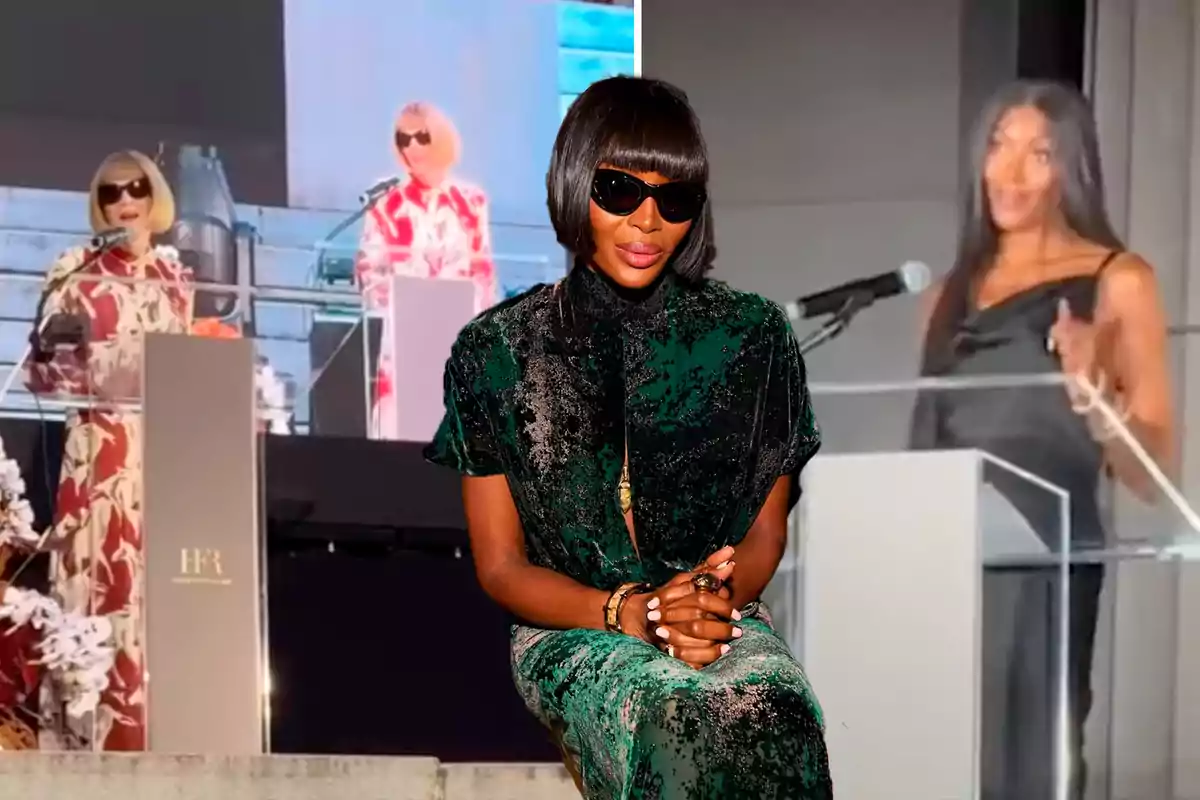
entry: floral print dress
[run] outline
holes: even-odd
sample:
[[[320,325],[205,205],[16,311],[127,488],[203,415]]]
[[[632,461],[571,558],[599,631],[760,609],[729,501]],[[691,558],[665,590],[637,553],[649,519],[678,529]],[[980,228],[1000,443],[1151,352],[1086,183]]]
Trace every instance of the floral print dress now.
[[[40,738],[41,749],[143,750],[146,744],[143,581],[142,470],[142,421],[137,409],[144,333],[189,333],[193,310],[192,275],[169,248],[157,248],[138,258],[119,247],[100,254],[81,248],[67,252],[49,269],[45,314],[81,313],[90,323],[86,361],[74,353],[58,354],[49,362],[31,367],[30,389],[75,403],[66,420],[65,450],[48,548],[52,550],[51,589],[65,610],[108,616],[114,631],[116,658],[95,713],[82,720],[66,719],[51,687],[44,685],[40,711],[57,723],[43,728]]]

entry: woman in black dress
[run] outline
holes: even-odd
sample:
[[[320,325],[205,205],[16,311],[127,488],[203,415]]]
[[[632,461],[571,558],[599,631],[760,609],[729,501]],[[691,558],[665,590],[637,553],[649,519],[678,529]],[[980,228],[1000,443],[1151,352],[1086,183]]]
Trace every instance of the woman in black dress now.
[[[1019,82],[1003,88],[982,112],[973,143],[973,168],[965,194],[956,264],[933,293],[921,369],[926,376],[1062,373],[1087,376],[1125,416],[1127,425],[1160,466],[1171,467],[1175,454],[1164,314],[1153,269],[1144,259],[1126,251],[1107,218],[1094,120],[1084,98],[1072,89],[1051,83]],[[1101,416],[1061,387],[1035,389],[950,391],[922,396],[913,419],[913,446],[934,448],[971,447],[985,450],[1062,487],[1069,493],[1071,549],[1101,548],[1106,537],[1097,495],[1102,474],[1108,474],[1145,499],[1153,499],[1156,487],[1144,468]],[[991,570],[985,580],[983,798],[1037,800],[1054,797],[1054,710],[1059,706],[1053,676],[1058,569],[1053,567]],[[1074,565],[1070,577],[1068,680],[1071,798],[1083,795],[1082,733],[1092,700],[1090,671],[1103,575],[1101,565]],[[994,484],[1054,550],[1061,546],[1056,504],[1024,481]]]

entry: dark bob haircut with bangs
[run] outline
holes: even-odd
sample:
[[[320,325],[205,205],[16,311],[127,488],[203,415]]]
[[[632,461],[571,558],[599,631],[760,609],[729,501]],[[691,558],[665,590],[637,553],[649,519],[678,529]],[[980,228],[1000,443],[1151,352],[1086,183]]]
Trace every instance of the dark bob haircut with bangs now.
[[[666,82],[645,78],[621,76],[598,81],[586,89],[569,108],[556,139],[547,176],[548,211],[559,242],[578,258],[589,259],[595,250],[590,221],[590,197],[596,168],[602,164],[634,172],[656,172],[671,180],[697,183],[707,188],[709,167],[706,148],[697,118],[682,91]],[[669,267],[688,282],[697,282],[711,269],[715,254],[711,205],[706,196],[702,211],[673,255]]]

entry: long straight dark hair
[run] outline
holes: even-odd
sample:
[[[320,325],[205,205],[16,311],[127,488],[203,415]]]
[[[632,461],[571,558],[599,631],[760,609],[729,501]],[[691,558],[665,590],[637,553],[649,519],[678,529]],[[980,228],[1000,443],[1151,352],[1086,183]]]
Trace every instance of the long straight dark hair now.
[[[1039,109],[1048,122],[1052,144],[1052,157],[1058,178],[1061,211],[1068,227],[1082,238],[1114,250],[1125,249],[1110,222],[1105,205],[1104,187],[1095,121],[1086,99],[1071,86],[1043,81],[1019,81],[1004,86],[989,99],[979,117],[970,139],[970,171],[961,196],[958,244],[954,266],[945,278],[940,296],[929,321],[921,367],[922,375],[937,375],[952,364],[954,335],[969,312],[973,292],[983,274],[992,266],[998,251],[999,233],[993,221],[984,183],[985,164],[996,126],[1007,111],[1021,106]]]

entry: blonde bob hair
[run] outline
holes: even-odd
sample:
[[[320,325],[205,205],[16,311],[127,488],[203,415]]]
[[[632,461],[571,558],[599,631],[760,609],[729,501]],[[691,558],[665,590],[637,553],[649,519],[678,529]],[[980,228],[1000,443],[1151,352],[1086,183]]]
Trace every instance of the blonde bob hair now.
[[[106,218],[98,199],[98,190],[101,184],[109,182],[114,172],[139,173],[147,179],[151,188],[151,207],[149,215],[149,230],[155,234],[163,234],[169,230],[175,221],[175,200],[170,187],[162,172],[152,159],[139,151],[125,150],[110,154],[101,162],[91,181],[89,192],[89,219],[93,232],[98,233],[114,226]]]
[[[459,134],[453,122],[442,112],[431,104],[423,102],[415,102],[405,105],[397,114],[394,126],[394,134],[402,130],[401,122],[407,120],[417,122],[421,129],[428,130],[431,138],[431,159],[441,170],[448,170],[459,161],[461,150],[461,142]],[[393,140],[393,147],[401,164],[405,164],[403,154]],[[408,134],[417,130],[407,130]]]

